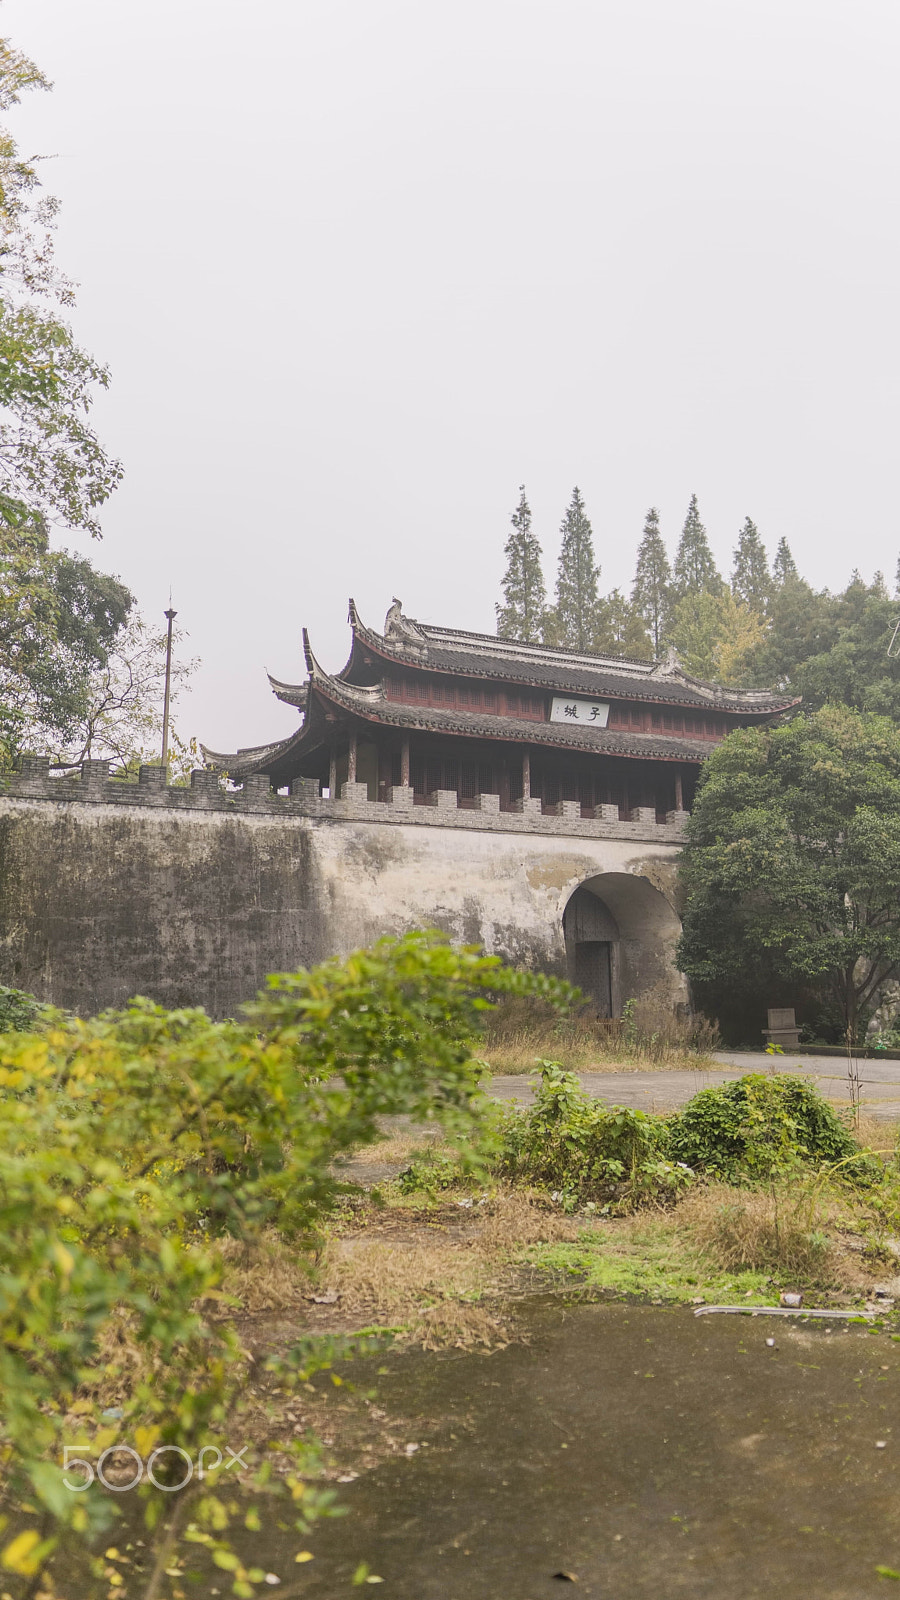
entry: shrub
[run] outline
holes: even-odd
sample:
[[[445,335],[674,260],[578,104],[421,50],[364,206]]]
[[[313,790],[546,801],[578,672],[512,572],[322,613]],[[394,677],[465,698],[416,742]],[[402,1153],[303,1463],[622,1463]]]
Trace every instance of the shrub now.
[[[496,1169],[501,1176],[532,1182],[557,1192],[566,1210],[588,1201],[632,1205],[642,1198],[666,1196],[685,1186],[692,1176],[686,1166],[669,1158],[669,1130],[667,1121],[630,1108],[610,1107],[584,1094],[575,1075],[564,1071],[558,1062],[543,1062],[533,1106],[526,1111],[509,1111],[500,1119]]]
[[[836,1163],[854,1155],[860,1149],[837,1115],[812,1086],[800,1078],[786,1074],[749,1074],[736,1081],[700,1091],[669,1123],[671,1156],[694,1167],[722,1177],[764,1177],[800,1162]]]
[[[100,1450],[137,1439],[142,1454],[161,1443],[189,1453],[223,1433],[239,1402],[247,1354],[221,1314],[224,1238],[238,1238],[249,1256],[271,1231],[308,1249],[341,1188],[333,1167],[340,1155],[377,1140],[380,1115],[401,1114],[436,1122],[459,1139],[474,1125],[480,1068],[471,1058],[471,1040],[496,990],[565,996],[565,985],[509,971],[474,949],[455,949],[440,935],[413,934],[305,972],[274,976],[241,1021],[215,1024],[200,1010],[167,1012],[143,999],[87,1022],[52,1014],[40,1032],[0,1036],[0,1462],[4,1506],[0,1526],[19,1530],[0,1555],[4,1568],[32,1580],[28,1593],[36,1592],[61,1525],[92,1536],[115,1514],[107,1496],[68,1493],[60,1469],[72,1405],[78,1412],[78,1437]],[[228,1544],[229,1505],[206,1486],[198,1499],[195,1484],[179,1498],[173,1524],[197,1507],[188,1538],[210,1549],[218,1566],[235,1574],[234,1594],[253,1595],[258,1578],[244,1571]],[[119,1374],[123,1415],[107,1427],[101,1417],[115,1326],[123,1330],[132,1368]],[[304,1528],[317,1496],[290,1474],[295,1526]],[[297,1382],[311,1363],[281,1362],[279,1382]],[[160,1508],[146,1500],[147,1519]]]
[[[39,1023],[41,1018],[49,1014],[49,1009],[41,1004],[32,994],[13,988],[0,985],[0,1033],[33,1030]]]

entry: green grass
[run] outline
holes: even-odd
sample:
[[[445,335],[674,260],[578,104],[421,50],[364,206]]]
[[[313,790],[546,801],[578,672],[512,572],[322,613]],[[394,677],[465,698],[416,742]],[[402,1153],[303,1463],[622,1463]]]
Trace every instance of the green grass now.
[[[709,1303],[744,1301],[748,1306],[774,1303],[779,1295],[768,1273],[761,1271],[718,1272],[673,1229],[671,1218],[636,1221],[629,1229],[613,1237],[608,1230],[586,1228],[576,1243],[557,1243],[529,1247],[520,1258],[529,1265],[568,1273],[585,1286],[615,1294],[685,1302],[702,1297]]]

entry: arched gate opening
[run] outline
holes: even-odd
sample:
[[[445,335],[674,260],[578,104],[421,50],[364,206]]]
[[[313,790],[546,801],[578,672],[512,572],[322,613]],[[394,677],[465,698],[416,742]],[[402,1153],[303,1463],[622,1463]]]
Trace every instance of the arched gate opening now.
[[[563,913],[568,977],[582,990],[598,1016],[618,1017],[627,999],[643,997],[652,991],[663,1008],[673,1008],[686,1000],[686,983],[675,965],[675,950],[681,922],[665,895],[643,876],[627,873],[605,873],[586,880],[571,894]]]

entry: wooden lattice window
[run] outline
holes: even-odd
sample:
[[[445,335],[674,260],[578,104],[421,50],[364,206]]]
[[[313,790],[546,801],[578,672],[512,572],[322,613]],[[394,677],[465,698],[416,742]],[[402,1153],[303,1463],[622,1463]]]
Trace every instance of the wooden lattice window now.
[[[459,794],[461,799],[473,799],[478,791],[478,764],[473,761],[463,761],[460,765]]]

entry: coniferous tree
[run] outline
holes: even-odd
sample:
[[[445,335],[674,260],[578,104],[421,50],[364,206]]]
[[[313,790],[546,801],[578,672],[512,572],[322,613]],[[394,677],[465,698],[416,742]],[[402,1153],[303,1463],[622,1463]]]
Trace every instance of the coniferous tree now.
[[[700,518],[696,493],[690,501],[673,567],[673,592],[676,600],[703,593],[720,594],[724,587],[708,542],[706,530]]]
[[[772,583],[766,551],[756,526],[748,515],[740,532],[734,553],[731,586],[734,597],[758,614],[764,613],[771,597]]]
[[[654,655],[658,657],[671,614],[671,569],[664,543],[659,528],[659,512],[652,506],[646,515],[643,533],[637,556],[635,576],[632,588],[632,607],[642,620],[650,636]]]
[[[532,513],[526,497],[524,485],[520,485],[520,502],[511,516],[512,530],[505,545],[506,567],[501,586],[505,604],[495,606],[498,635],[533,642],[540,640],[546,609],[546,594],[541,565],[541,547],[532,530]]]
[[[653,648],[643,617],[618,588],[614,588],[609,594],[600,598],[597,606],[592,648],[602,654],[620,655],[643,660],[651,659]]]
[[[785,537],[782,537],[778,545],[772,568],[773,581],[776,587],[783,587],[787,581],[799,579],[799,575],[797,567]]]
[[[895,578],[895,593],[898,599],[900,596],[900,556],[898,560]]]
[[[600,569],[595,560],[592,530],[580,491],[576,486],[561,525],[562,541],[559,558],[555,605],[547,634],[548,639],[563,647],[578,650],[590,650],[595,632]]]

